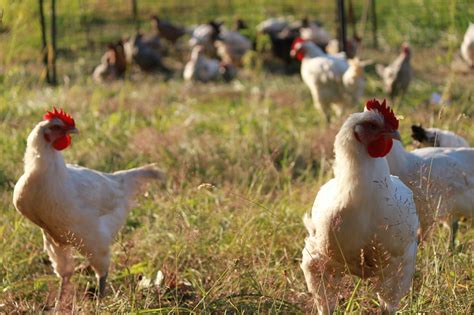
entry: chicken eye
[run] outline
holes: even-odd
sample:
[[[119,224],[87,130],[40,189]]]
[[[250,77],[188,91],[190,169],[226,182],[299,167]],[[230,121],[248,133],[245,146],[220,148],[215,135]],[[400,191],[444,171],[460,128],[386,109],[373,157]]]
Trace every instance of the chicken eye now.
[[[369,122],[368,124],[367,122],[367,127],[371,130],[376,130],[378,128],[376,124],[374,123]]]
[[[58,131],[62,129],[60,126],[56,125],[49,127],[49,129],[54,131]]]

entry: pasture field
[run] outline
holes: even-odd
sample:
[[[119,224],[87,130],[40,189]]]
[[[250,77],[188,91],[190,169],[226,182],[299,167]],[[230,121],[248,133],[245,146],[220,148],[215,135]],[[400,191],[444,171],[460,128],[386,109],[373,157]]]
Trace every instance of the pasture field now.
[[[81,134],[73,136],[72,146],[63,152],[65,161],[108,172],[156,161],[168,176],[166,185],[150,185],[138,199],[114,244],[107,296],[99,305],[88,294],[95,286],[95,277],[82,257],[76,256],[77,270],[73,278],[76,288],[75,311],[105,313],[268,313],[297,314],[314,312],[299,265],[306,231],[302,222],[303,214],[310,210],[319,187],[332,177],[333,141],[344,116],[328,126],[313,106],[309,92],[298,74],[286,75],[266,69],[259,61],[260,55],[255,52],[233,83],[190,84],[183,82],[179,70],[184,64],[170,53],[167,58],[176,72],[169,81],[158,75],[144,75],[131,71],[124,80],[98,86],[90,77],[107,41],[133,30],[128,2],[88,0],[58,1],[58,61],[59,85],[51,88],[42,83],[37,0],[0,0],[4,28],[0,38],[0,313],[35,313],[52,309],[59,283],[44,252],[40,229],[16,212],[12,203],[13,188],[22,171],[27,135],[51,105],[61,106],[74,117]],[[370,26],[366,27],[362,58],[388,64],[398,53],[398,46],[404,39],[412,42],[415,77],[406,96],[393,104],[396,114],[403,116],[399,127],[406,147],[411,149],[410,126],[416,123],[452,130],[474,144],[474,75],[461,75],[450,72],[450,61],[460,44],[469,20],[474,21],[474,5],[471,0],[377,1],[380,45],[378,50],[371,47]],[[472,314],[474,310],[474,231],[468,222],[461,222],[456,253],[447,251],[448,233],[442,226],[437,227],[432,238],[419,248],[413,288],[399,306],[402,313]],[[224,1],[139,1],[141,28],[147,31],[146,14],[160,11],[182,24],[192,24],[215,17],[229,22],[235,16],[248,17],[251,27],[271,14],[307,15],[320,19],[333,31],[334,4],[330,1],[309,1],[300,5],[295,1],[238,0]],[[340,312],[375,312],[379,307],[369,282],[348,278],[346,297],[339,305]],[[365,99],[384,97],[382,85],[373,68],[368,67]],[[450,101],[444,105],[432,105],[427,101],[435,91]],[[364,1],[354,1],[357,15],[362,15]],[[160,286],[153,285],[158,273],[164,276]],[[362,102],[351,111],[362,111]]]

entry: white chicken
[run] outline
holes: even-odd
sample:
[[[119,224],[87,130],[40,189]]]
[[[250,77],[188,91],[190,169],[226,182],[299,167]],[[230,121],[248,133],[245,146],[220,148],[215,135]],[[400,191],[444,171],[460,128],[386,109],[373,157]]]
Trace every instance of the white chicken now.
[[[191,37],[189,40],[189,46],[192,48],[198,45],[202,45],[207,49],[212,47],[214,42],[217,38],[221,31],[222,24],[214,21],[210,21],[209,23],[205,24],[201,24],[192,29],[191,33]]]
[[[44,120],[37,124],[28,136],[24,164],[24,173],[15,186],[13,196],[13,204],[18,211],[42,229],[45,249],[50,257],[55,272],[61,279],[61,285],[58,304],[64,302],[64,296],[68,296],[66,289],[71,287],[70,278],[74,272],[73,247],[88,259],[97,276],[99,289],[99,298],[104,295],[107,275],[110,262],[110,245],[125,221],[133,198],[141,185],[147,181],[164,178],[164,174],[153,165],[108,174],[78,166],[66,164],[60,151],[67,148],[71,142],[71,133],[77,132],[73,118],[67,114],[55,109],[44,115]]]
[[[474,23],[470,23],[470,24],[465,34],[464,39],[461,46],[461,53],[462,57],[467,64],[471,67],[474,67]]]
[[[469,143],[462,137],[458,135],[453,132],[447,130],[443,130],[436,128],[424,128],[421,126],[411,125],[412,133],[411,137],[418,142],[421,146],[438,147],[469,147]]]
[[[220,64],[219,60],[206,57],[204,54],[204,46],[198,45],[193,48],[192,50],[190,59],[185,66],[183,74],[184,79],[188,81],[193,80],[205,82],[218,79],[220,72]]]
[[[313,100],[314,106],[321,111],[329,123],[331,117],[330,113],[332,105],[336,105],[333,109],[340,113],[342,109],[357,104],[358,98],[362,95],[365,85],[363,75],[363,64],[355,61],[350,65],[347,59],[343,56],[328,55],[312,42],[297,38],[294,43],[290,54],[301,61],[301,75],[303,80],[310,90]]]
[[[457,222],[460,217],[472,218],[474,214],[474,148],[441,148],[429,147],[407,152],[399,141],[395,141],[394,145],[387,157],[391,173],[399,177],[413,192],[420,220],[421,236],[427,235],[435,220],[442,221],[451,231],[451,249],[454,249],[456,233],[458,226]]]
[[[391,150],[392,138],[399,138],[397,120],[385,101],[381,104],[376,100],[367,102],[366,111],[350,115],[337,134],[334,145],[335,156],[334,169],[334,178],[321,187],[316,197],[311,214],[304,219],[309,235],[306,239],[301,266],[303,270],[308,288],[313,295],[315,303],[320,314],[331,314],[335,309],[340,291],[341,279],[346,272],[364,278],[371,278],[374,282],[383,311],[395,312],[401,299],[409,290],[415,269],[415,262],[417,247],[416,233],[418,226],[418,219],[412,193],[398,178],[390,175],[388,164],[384,156]]]
[[[361,43],[362,39],[358,37],[355,37],[347,39],[346,44],[346,49],[345,54],[346,54],[348,58],[355,58],[357,54],[357,51]],[[339,40],[337,39],[331,39],[326,47],[326,52],[329,54],[336,54],[340,52],[341,52],[342,48],[340,47]]]
[[[411,59],[411,51],[409,46],[406,42],[402,46],[402,51],[400,54],[390,65],[386,66],[379,64],[376,65],[376,71],[378,75],[382,78],[384,85],[385,92],[388,93],[391,99],[394,99],[396,96],[405,94],[408,88],[411,81],[413,75],[410,61]]]
[[[345,90],[345,94],[347,101],[351,104],[357,104],[359,100],[363,95],[365,87],[364,67],[367,65],[372,63],[370,60],[362,61],[357,58],[348,59],[349,67],[345,72],[342,79]]]

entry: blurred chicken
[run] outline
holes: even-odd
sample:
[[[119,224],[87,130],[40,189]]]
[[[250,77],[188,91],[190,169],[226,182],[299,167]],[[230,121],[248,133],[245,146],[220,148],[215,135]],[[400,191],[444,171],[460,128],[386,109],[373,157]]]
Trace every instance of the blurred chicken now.
[[[302,21],[302,25],[300,29],[300,37],[305,40],[309,40],[313,42],[317,45],[322,49],[325,50],[331,40],[331,36],[322,26],[317,24],[318,23],[310,22],[306,17]]]
[[[407,152],[399,141],[395,141],[392,149],[387,156],[391,174],[398,176],[413,192],[420,220],[421,234],[422,238],[429,233],[434,222],[438,220],[444,223],[451,231],[450,249],[454,249],[456,233],[458,226],[458,219],[462,217],[470,218],[474,217],[474,148],[439,148],[429,147]]]
[[[175,44],[179,38],[186,34],[186,30],[182,27],[172,24],[171,22],[160,19],[158,16],[154,15],[153,17],[152,15],[152,21],[153,29],[164,38],[173,44]]]
[[[281,17],[279,18],[270,18],[263,21],[256,26],[257,31],[261,33],[270,34],[276,35],[288,26],[288,22],[285,18]]]
[[[337,106],[334,108],[339,115],[344,107],[345,108],[356,105],[360,97],[363,93],[365,83],[363,75],[363,63],[357,60],[353,60],[350,65],[348,61],[344,57],[331,55],[326,54],[317,46],[312,42],[297,38],[294,43],[290,54],[302,61],[301,68],[301,75],[303,80],[310,90],[313,100],[314,106],[321,111],[327,122],[330,122],[331,115],[330,114],[332,104]]]
[[[45,249],[50,257],[55,273],[62,278],[58,304],[65,303],[64,297],[71,293],[70,280],[74,270],[73,248],[77,250],[88,259],[97,276],[100,297],[104,296],[106,282],[110,261],[110,245],[125,221],[134,197],[145,182],[164,178],[164,174],[153,165],[108,174],[78,166],[66,164],[60,151],[66,149],[71,143],[71,133],[77,133],[73,117],[55,108],[43,116],[44,120],[37,124],[28,136],[24,162],[24,173],[15,185],[13,196],[14,206],[20,213],[42,229]]]
[[[236,78],[238,71],[238,70],[235,66],[235,65],[227,63],[223,63],[221,62],[219,70],[220,74],[221,77],[224,81],[229,82]]]
[[[235,19],[232,29],[234,32],[238,32],[244,36],[250,39],[255,39],[255,33],[248,27],[247,22],[240,18],[236,18],[238,19]],[[255,48],[253,44],[252,48]]]
[[[217,79],[219,75],[219,71],[220,63],[217,59],[211,59],[206,57],[204,53],[205,48],[201,45],[194,46],[192,50],[190,59],[185,66],[183,74],[184,79],[188,81],[193,80],[199,81],[206,82]]]
[[[411,51],[409,46],[406,42],[402,46],[402,51],[400,55],[388,66],[384,66],[379,64],[376,65],[376,70],[378,74],[383,80],[385,92],[389,95],[391,99],[394,99],[396,96],[405,94],[412,78],[412,70],[410,62],[411,56]]]
[[[163,53],[164,49],[164,48],[161,41],[162,36],[160,34],[156,25],[156,22],[152,16],[150,20],[151,27],[151,31],[148,33],[142,35],[141,38],[141,42],[154,50],[159,54]]]
[[[395,314],[400,301],[410,288],[415,269],[417,245],[416,232],[419,224],[412,193],[397,177],[391,175],[385,158],[392,146],[392,138],[399,139],[398,128],[398,121],[391,110],[376,100],[368,101],[364,113],[354,113],[345,121],[336,137],[334,144],[335,159],[334,164],[334,177],[320,188],[313,205],[311,216],[305,215],[304,222],[309,234],[305,241],[301,266],[303,270],[309,291],[313,295],[319,314],[332,314],[335,310],[342,288],[342,278],[345,274],[356,275],[364,279],[369,277],[373,280],[382,311]]]
[[[241,18],[237,18],[234,22],[233,31],[240,31],[248,29],[247,23],[243,20]]]
[[[211,21],[206,24],[202,24],[197,26],[192,30],[191,35],[189,42],[190,47],[192,48],[198,45],[204,46],[207,52],[214,49],[214,41],[218,39],[222,29],[222,22]]]
[[[273,56],[281,60],[285,63],[287,67],[291,64],[293,59],[290,54],[293,41],[300,35],[296,31],[286,28],[280,32],[275,34],[271,33],[268,34],[270,38],[272,46],[272,50]]]
[[[160,71],[168,75],[171,74],[171,70],[163,64],[162,59],[161,53],[152,48],[147,42],[143,40],[143,34],[134,34],[125,44],[125,51],[127,58],[129,62],[134,61],[140,68],[140,69],[146,72]]]
[[[438,129],[439,128],[424,128],[421,126],[411,125],[412,133],[411,137],[418,142],[421,146],[436,147],[469,147],[468,142],[462,137],[450,131]]]
[[[183,74],[184,79],[188,81],[194,80],[197,81],[206,82],[222,78],[227,81],[231,80],[235,77],[236,73],[236,69],[232,64],[228,64],[222,63],[219,60],[206,57],[204,52],[205,48],[201,45],[198,45],[193,48],[190,59],[185,66]]]
[[[257,48],[256,33],[250,28],[248,26],[247,22],[240,18],[236,18],[238,19],[235,19],[233,25],[232,30],[238,32],[245,37],[250,40],[251,44],[251,49],[255,51],[257,50]]]
[[[345,53],[347,57],[347,58],[351,59],[355,58],[357,54],[357,50],[359,47],[361,42],[361,38],[357,37],[354,37],[346,41],[346,46],[347,51]],[[326,52],[329,54],[336,54],[342,51],[342,49],[339,44],[339,41],[336,39],[331,39],[328,44],[326,48]]]
[[[241,66],[243,56],[251,49],[252,45],[251,41],[246,37],[242,35],[236,31],[222,31],[215,42],[215,46],[217,50],[218,55],[224,63],[228,64],[232,64],[236,66]]]
[[[94,70],[93,74],[93,78],[96,82],[100,82],[111,81],[123,77],[125,73],[126,69],[126,60],[124,48],[122,41],[114,44],[109,44],[106,53],[102,56],[101,60],[101,64],[97,66]]]
[[[372,63],[372,61],[362,61],[357,58],[348,60],[349,68],[345,72],[342,79],[345,90],[345,95],[348,102],[353,104],[357,104],[364,93],[365,85],[364,67]]]
[[[470,67],[474,67],[474,23],[470,23],[470,24],[465,34],[463,42],[461,46],[461,53],[462,57],[464,60]]]
[[[271,18],[261,22],[256,27],[258,34],[267,34],[270,40],[272,53],[274,57],[284,62],[288,72],[292,68],[297,69],[296,65],[299,65],[299,61],[291,57],[290,54],[292,44],[299,35],[299,27],[296,25],[292,25],[284,18]],[[291,67],[294,63],[295,67]]]

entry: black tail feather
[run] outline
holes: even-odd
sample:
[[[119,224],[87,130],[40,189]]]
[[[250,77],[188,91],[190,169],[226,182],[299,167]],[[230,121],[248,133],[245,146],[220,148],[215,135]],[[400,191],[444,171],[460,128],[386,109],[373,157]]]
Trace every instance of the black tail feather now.
[[[415,125],[411,125],[412,133],[411,137],[415,140],[419,142],[424,142],[428,140],[425,129],[420,125],[419,126]]]

